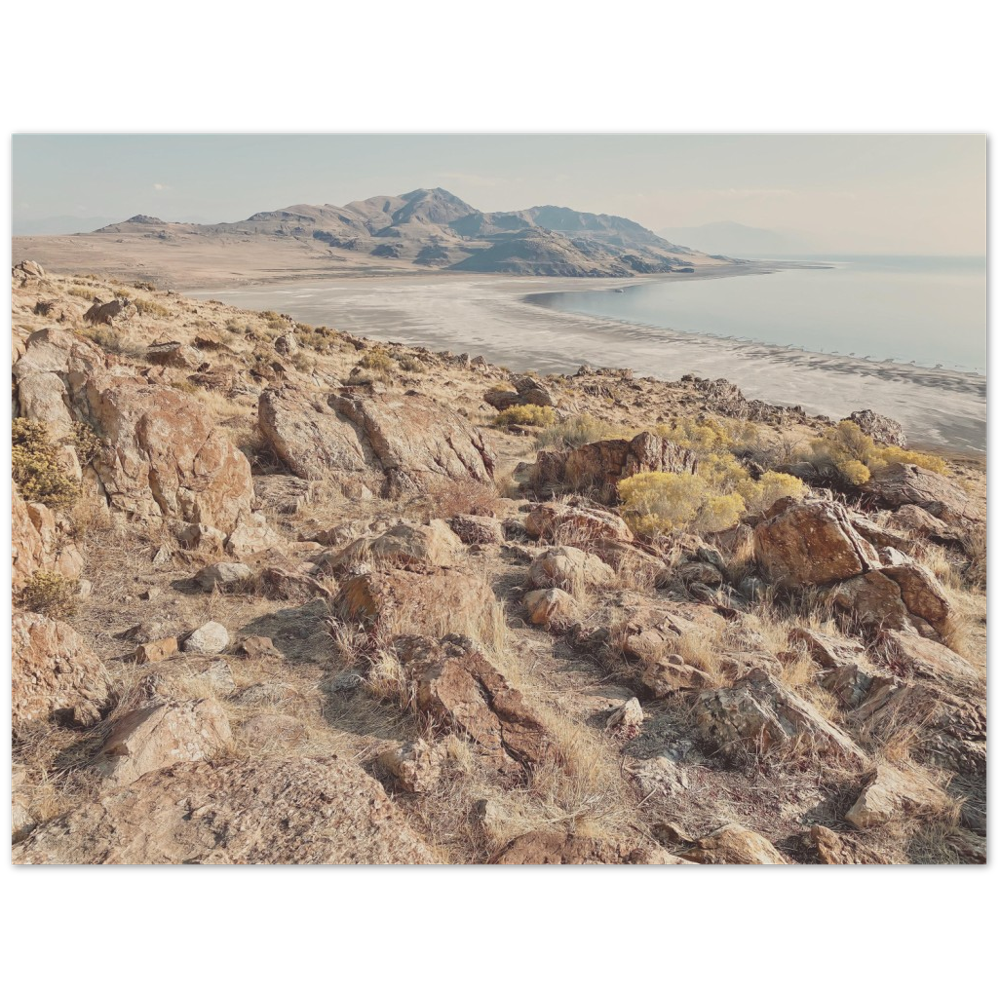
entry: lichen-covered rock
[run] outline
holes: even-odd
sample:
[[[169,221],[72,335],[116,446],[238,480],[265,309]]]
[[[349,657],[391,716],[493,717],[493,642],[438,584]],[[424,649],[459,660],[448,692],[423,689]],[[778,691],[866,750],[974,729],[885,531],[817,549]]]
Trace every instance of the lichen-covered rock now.
[[[697,845],[682,856],[686,859],[701,864],[789,864],[771,842],[761,835],[737,823],[729,823],[697,841]]]
[[[150,773],[130,785],[36,828],[13,852],[14,864],[405,864],[434,863],[434,856],[388,799],[381,787],[355,764],[333,757],[187,763]]]
[[[196,701],[176,703],[154,703],[140,707],[118,719],[101,748],[95,766],[109,783],[120,786],[129,784],[150,771],[161,769],[182,761],[196,761],[205,759],[225,746],[231,739],[231,730],[225,713],[219,703],[210,698]]]
[[[12,722],[15,731],[35,722],[52,722],[86,725],[98,720],[109,698],[109,678],[102,662],[70,626],[35,613],[15,611],[12,621]]]
[[[754,537],[756,557],[771,578],[781,585],[795,587],[836,583],[859,575],[878,567],[880,561],[877,551],[855,531],[844,508],[839,504],[828,502],[811,502],[801,503],[779,501],[769,512],[771,516],[756,527]]]
[[[589,508],[581,508],[558,503],[545,503],[534,506],[525,519],[525,529],[530,537],[554,541],[558,543],[583,547],[593,542],[606,540],[632,542],[634,537],[624,520],[613,512]]]

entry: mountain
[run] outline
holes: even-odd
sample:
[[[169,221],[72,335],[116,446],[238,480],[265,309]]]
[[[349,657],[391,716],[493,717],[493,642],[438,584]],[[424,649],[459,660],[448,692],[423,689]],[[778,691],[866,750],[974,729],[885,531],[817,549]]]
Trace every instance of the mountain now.
[[[384,263],[470,272],[579,277],[620,277],[718,266],[703,253],[678,246],[629,219],[553,206],[541,206],[510,212],[483,213],[443,188],[414,190],[398,196],[378,196],[341,206],[299,204],[276,210],[259,212],[240,222],[207,225],[165,222],[142,214],[101,228],[94,236],[137,236],[166,241],[216,239],[297,241],[320,253],[340,255],[349,263],[371,258]]]
[[[67,215],[31,219],[15,218],[12,227],[13,235],[63,235],[89,232],[113,222],[111,217],[93,217],[85,218]]]
[[[695,227],[677,227],[661,232],[661,236],[684,246],[697,246],[707,253],[756,258],[772,258],[816,251],[805,234],[746,226],[735,222],[727,221],[707,224]]]

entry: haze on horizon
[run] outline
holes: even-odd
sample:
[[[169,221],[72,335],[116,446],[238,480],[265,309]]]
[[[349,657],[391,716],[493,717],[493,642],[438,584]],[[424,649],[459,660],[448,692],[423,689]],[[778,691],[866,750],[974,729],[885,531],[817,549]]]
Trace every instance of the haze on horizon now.
[[[79,220],[83,229],[145,213],[170,221],[207,222],[238,221],[258,212],[304,203],[341,205],[376,195],[394,195],[421,187],[443,187],[482,211],[503,211],[547,204],[628,217],[657,232],[727,221],[760,228],[805,233],[820,252],[952,255],[986,255],[987,138],[978,135],[25,135],[13,136],[13,233],[25,236],[52,218]]]

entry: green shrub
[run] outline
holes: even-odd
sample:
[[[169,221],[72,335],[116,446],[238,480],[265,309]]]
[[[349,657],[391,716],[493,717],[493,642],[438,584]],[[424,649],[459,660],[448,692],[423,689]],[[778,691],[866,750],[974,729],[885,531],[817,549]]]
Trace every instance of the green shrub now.
[[[551,427],[555,422],[555,412],[551,407],[528,404],[511,407],[497,414],[492,421],[495,427],[507,427],[513,424],[543,427]]]
[[[57,461],[57,449],[49,442],[48,431],[44,423],[23,418],[17,418],[12,423],[12,475],[22,496],[29,501],[40,502],[53,509],[57,509],[71,506],[80,498],[79,484],[61,469]]]
[[[76,584],[57,573],[41,571],[33,575],[18,597],[18,603],[25,609],[51,618],[62,619],[73,616],[77,609],[76,593],[78,588]]]
[[[645,472],[620,480],[618,488],[623,504],[623,514],[630,527],[639,534],[654,536],[680,530],[719,531],[735,525],[745,510],[743,499],[737,494],[720,494],[701,476],[687,473]]]
[[[781,497],[791,497],[799,500],[803,499],[808,490],[804,482],[791,475],[767,470],[757,481],[749,479],[737,485],[736,489],[744,501],[748,512],[754,514],[765,513]]]

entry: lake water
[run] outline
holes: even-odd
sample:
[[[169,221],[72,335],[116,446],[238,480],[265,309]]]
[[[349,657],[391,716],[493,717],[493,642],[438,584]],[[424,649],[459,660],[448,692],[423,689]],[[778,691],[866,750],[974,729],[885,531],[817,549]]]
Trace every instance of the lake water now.
[[[931,368],[938,366],[960,371],[986,371],[986,271],[985,258],[854,256],[823,259],[831,267],[781,270],[768,274],[745,275],[718,281],[650,282],[614,290],[567,291],[530,296],[532,303],[564,311],[693,334],[742,339],[825,354],[900,361]]]

